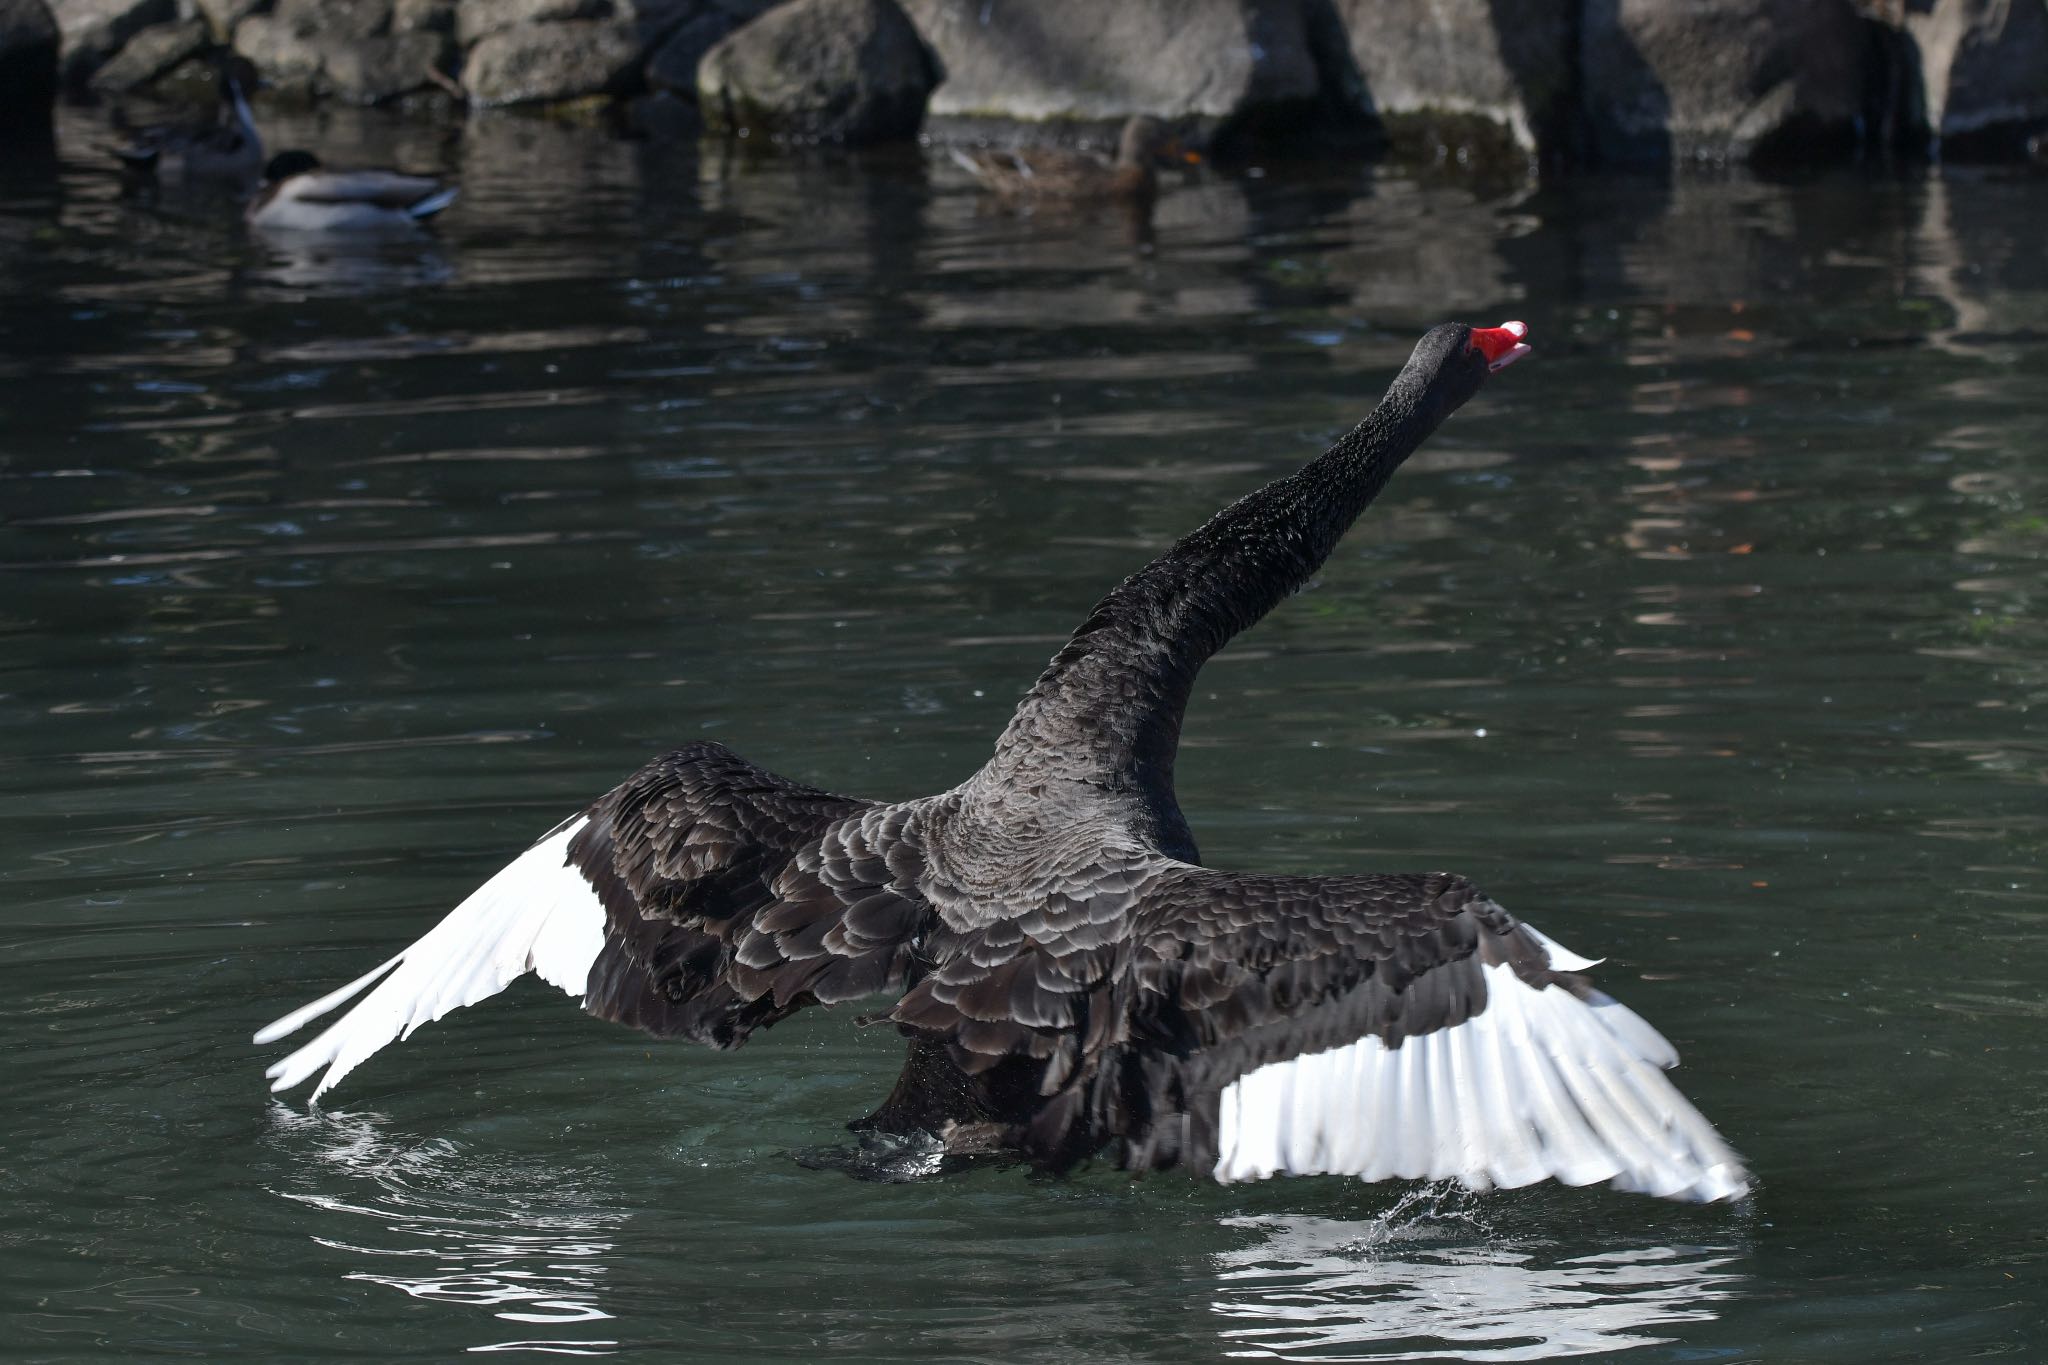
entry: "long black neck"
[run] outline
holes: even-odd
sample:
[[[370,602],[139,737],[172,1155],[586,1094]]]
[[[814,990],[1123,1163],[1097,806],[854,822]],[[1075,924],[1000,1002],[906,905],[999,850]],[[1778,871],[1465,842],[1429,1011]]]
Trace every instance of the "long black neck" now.
[[[1427,380],[1411,363],[1371,415],[1310,464],[1235,502],[1115,588],[1059,652],[1017,709],[982,777],[1006,787],[1065,778],[1156,801],[1164,797],[1161,813],[1178,823],[1171,782],[1184,710],[1199,668],[1234,636],[1256,622],[1319,569],[1350,525],[1380,492],[1399,466],[1457,405],[1433,398]]]

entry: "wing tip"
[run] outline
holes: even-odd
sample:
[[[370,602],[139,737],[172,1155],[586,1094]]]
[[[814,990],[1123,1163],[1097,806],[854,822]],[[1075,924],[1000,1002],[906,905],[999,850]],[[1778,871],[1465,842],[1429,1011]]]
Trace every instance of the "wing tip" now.
[[[603,943],[603,911],[588,883],[566,858],[567,845],[589,820],[582,814],[565,820],[481,885],[409,947],[363,975],[259,1029],[252,1037],[257,1046],[275,1041],[354,999],[355,1003],[318,1036],[272,1063],[265,1071],[273,1094],[289,1090],[320,1074],[308,1102],[314,1103],[371,1054],[455,1009],[497,993],[518,976],[532,970],[574,994],[566,979],[579,983]],[[548,925],[566,911],[575,924],[551,934]]]
[[[253,1045],[265,1045],[295,1032],[309,1022],[326,1014],[352,999],[404,962],[406,954],[401,952],[350,982],[280,1017],[257,1031],[252,1037]]]

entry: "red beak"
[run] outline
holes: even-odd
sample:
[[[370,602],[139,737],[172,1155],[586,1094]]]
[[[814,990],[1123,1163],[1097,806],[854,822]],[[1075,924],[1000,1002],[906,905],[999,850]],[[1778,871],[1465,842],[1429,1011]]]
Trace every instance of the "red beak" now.
[[[1494,328],[1472,329],[1469,343],[1487,359],[1489,372],[1498,372],[1531,352],[1532,348],[1522,340],[1528,333],[1527,325],[1518,321],[1511,321]]]

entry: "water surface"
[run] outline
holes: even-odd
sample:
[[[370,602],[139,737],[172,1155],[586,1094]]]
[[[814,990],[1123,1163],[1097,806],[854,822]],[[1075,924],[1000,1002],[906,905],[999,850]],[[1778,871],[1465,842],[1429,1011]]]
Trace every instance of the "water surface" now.
[[[359,249],[252,241],[217,200],[120,198],[90,117],[68,117],[59,176],[7,185],[0,227],[0,1043],[11,1061],[0,1147],[0,1254],[9,1358],[412,1358],[557,1352],[739,1360],[1856,1360],[2041,1354],[2048,1152],[2045,896],[2048,269],[2038,245],[2048,182],[2002,174],[1480,188],[1352,167],[1276,167],[1171,186],[1147,241],[1120,218],[993,212],[935,158],[738,161],[513,118],[453,131],[362,117],[280,124],[287,139],[460,176],[465,196],[429,237]],[[1210,863],[1288,871],[1453,868],[1582,953],[1686,1054],[1678,1080],[1755,1167],[1758,1194],[1734,1210],[1551,1187],[1488,1195],[1317,1179],[1233,1188],[1096,1170],[1059,1182],[996,1166],[908,1185],[868,1185],[797,1164],[887,1091],[901,1043],[815,1010],[724,1056],[601,1025],[531,981],[376,1058],[314,1112],[266,1097],[253,1029],[406,943],[523,844],[667,745],[707,734],[796,779],[891,799],[943,788],[977,766],[1020,691],[1102,590],[1224,502],[1307,459],[1367,409],[1426,325],[1526,318],[1539,349],[1440,432],[1311,586],[1205,671],[1187,725],[1181,795]]]

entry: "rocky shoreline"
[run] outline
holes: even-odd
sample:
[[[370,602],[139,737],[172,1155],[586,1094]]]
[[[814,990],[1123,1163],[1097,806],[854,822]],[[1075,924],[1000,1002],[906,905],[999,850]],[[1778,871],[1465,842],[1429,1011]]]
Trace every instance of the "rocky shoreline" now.
[[[930,120],[985,135],[993,120],[1022,138],[1153,113],[1217,150],[1282,142],[1529,159],[1551,168],[1664,165],[1687,161],[1806,165],[1902,156],[2002,159],[2039,156],[2048,119],[2048,3],[2037,0],[1213,0],[277,0],[0,0],[0,136],[14,141],[47,130],[52,98],[113,98],[178,88],[221,47],[249,58],[273,98],[354,103],[616,108],[655,133],[725,132],[780,141],[866,143],[911,138]]]

